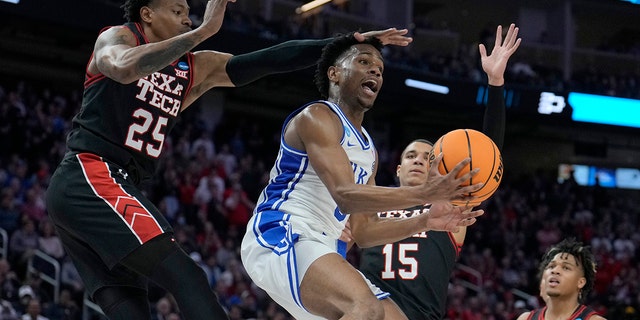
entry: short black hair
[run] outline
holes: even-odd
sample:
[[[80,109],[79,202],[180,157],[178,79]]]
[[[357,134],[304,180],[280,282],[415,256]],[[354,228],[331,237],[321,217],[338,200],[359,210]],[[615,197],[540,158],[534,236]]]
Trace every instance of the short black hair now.
[[[120,7],[125,11],[123,17],[129,22],[141,22],[140,9],[145,6],[147,6],[154,0],[126,0],[124,4]]]
[[[345,52],[354,45],[359,44],[368,44],[373,46],[380,52],[383,46],[379,39],[372,37],[367,38],[362,42],[358,41],[354,36],[354,32],[342,35],[337,35],[333,41],[329,43],[323,48],[321,56],[317,64],[317,68],[315,74],[315,83],[323,99],[328,98],[329,88],[329,80],[327,76],[327,70],[334,65],[337,59]]]
[[[426,139],[418,138],[419,139],[415,139],[406,144],[405,147],[401,153],[400,158],[400,162],[404,158],[407,147],[411,144],[416,143],[424,143],[433,147],[434,143]]]
[[[540,281],[547,266],[556,255],[560,253],[565,253],[570,254],[575,257],[577,265],[582,269],[586,282],[585,286],[581,290],[579,297],[579,302],[584,303],[594,285],[596,272],[596,265],[595,258],[591,251],[589,246],[585,246],[580,242],[576,241],[575,238],[569,238],[562,241],[548,250],[543,257],[539,266],[538,274]]]

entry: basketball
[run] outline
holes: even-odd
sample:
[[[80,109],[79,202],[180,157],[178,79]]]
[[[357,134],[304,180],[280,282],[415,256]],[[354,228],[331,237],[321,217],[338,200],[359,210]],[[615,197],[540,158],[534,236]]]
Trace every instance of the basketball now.
[[[438,169],[441,174],[446,174],[452,170],[461,161],[466,158],[470,158],[471,162],[459,172],[458,178],[476,168],[480,168],[478,174],[460,186],[467,186],[471,184],[484,183],[484,185],[481,189],[470,194],[478,198],[469,203],[461,201],[451,201],[455,205],[465,205],[476,206],[493,195],[499,186],[503,175],[503,164],[500,151],[494,142],[482,132],[471,129],[457,129],[447,133],[441,137],[434,143],[433,148],[429,155],[429,166],[433,162],[435,158],[440,152],[444,155]]]

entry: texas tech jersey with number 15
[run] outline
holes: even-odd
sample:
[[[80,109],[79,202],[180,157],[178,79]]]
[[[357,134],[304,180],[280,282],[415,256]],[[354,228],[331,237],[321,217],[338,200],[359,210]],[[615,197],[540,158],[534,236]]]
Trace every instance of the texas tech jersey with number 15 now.
[[[85,87],[81,110],[73,120],[73,127],[68,139],[68,145],[71,151],[95,153],[124,167],[130,167],[132,159],[141,177],[145,178],[154,172],[157,161],[168,133],[175,124],[183,103],[190,89],[193,73],[192,67],[193,53],[187,53],[186,55],[164,68],[129,84],[121,84],[101,74],[90,74],[87,70],[84,87]],[[138,23],[127,23],[121,27],[130,29],[135,35],[139,46],[149,42]]]
[[[429,231],[420,233],[396,243],[362,249],[360,270],[366,277],[383,290],[389,292],[392,298],[411,320],[429,320],[442,319],[446,311],[446,300],[449,280],[457,259],[460,249],[456,244],[452,235],[447,232]],[[378,213],[379,218],[400,219],[428,212],[430,205]]]

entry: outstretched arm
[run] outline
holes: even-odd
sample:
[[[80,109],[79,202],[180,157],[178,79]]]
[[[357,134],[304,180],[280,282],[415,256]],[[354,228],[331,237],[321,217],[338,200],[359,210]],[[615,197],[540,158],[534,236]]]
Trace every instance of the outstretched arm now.
[[[313,40],[290,40],[274,46],[248,53],[233,56],[227,53],[206,50],[195,52],[197,73],[191,95],[186,104],[187,106],[205,92],[214,87],[237,87],[246,85],[263,77],[272,74],[290,72],[306,68],[316,64],[325,45],[331,42],[332,38]],[[414,39],[406,36],[409,30],[403,29],[390,28],[385,30],[372,31],[361,33],[355,32],[354,37],[361,42],[368,37],[376,37],[385,45],[407,46]]]
[[[482,209],[474,210],[470,207],[462,207],[454,206],[444,200],[433,203],[428,213],[414,216],[407,218],[379,218],[377,214],[372,214],[350,215],[349,220],[350,225],[348,232],[343,231],[343,237],[345,234],[362,248],[370,247],[399,241],[421,232],[430,230],[439,231],[457,232],[475,223],[476,217],[481,215],[485,212]]]
[[[226,71],[233,86],[241,86],[252,82],[268,74],[288,72],[306,68],[315,64],[319,58],[323,47],[334,39],[329,37],[328,39],[312,40],[292,40],[271,47],[246,54],[243,54],[231,57],[226,67]],[[355,32],[354,37],[359,41],[365,41],[366,38],[375,37],[379,39],[383,45],[387,45],[406,46],[414,40],[410,37],[407,37],[408,29],[403,29],[390,28],[385,30],[370,31],[363,33]]]
[[[480,44],[479,48],[483,70],[487,73],[489,88],[487,106],[485,110],[483,125],[483,132],[495,142],[499,149],[502,149],[504,139],[505,123],[505,108],[503,88],[504,84],[504,74],[508,60],[517,49],[521,43],[521,39],[517,37],[519,29],[513,24],[511,24],[503,41],[502,36],[502,26],[497,27],[495,42],[494,47],[490,55],[487,55],[487,51],[484,44]]]

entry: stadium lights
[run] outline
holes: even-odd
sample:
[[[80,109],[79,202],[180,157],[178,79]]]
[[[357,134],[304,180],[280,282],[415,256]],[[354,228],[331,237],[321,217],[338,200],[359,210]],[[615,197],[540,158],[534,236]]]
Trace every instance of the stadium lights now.
[[[332,1],[333,0],[316,0],[309,2],[295,9],[297,14],[301,14],[326,4]]]
[[[420,81],[412,79],[407,79],[406,78],[405,83],[406,86],[428,91],[445,95],[449,93],[449,88],[446,86],[439,85],[422,81]]]

